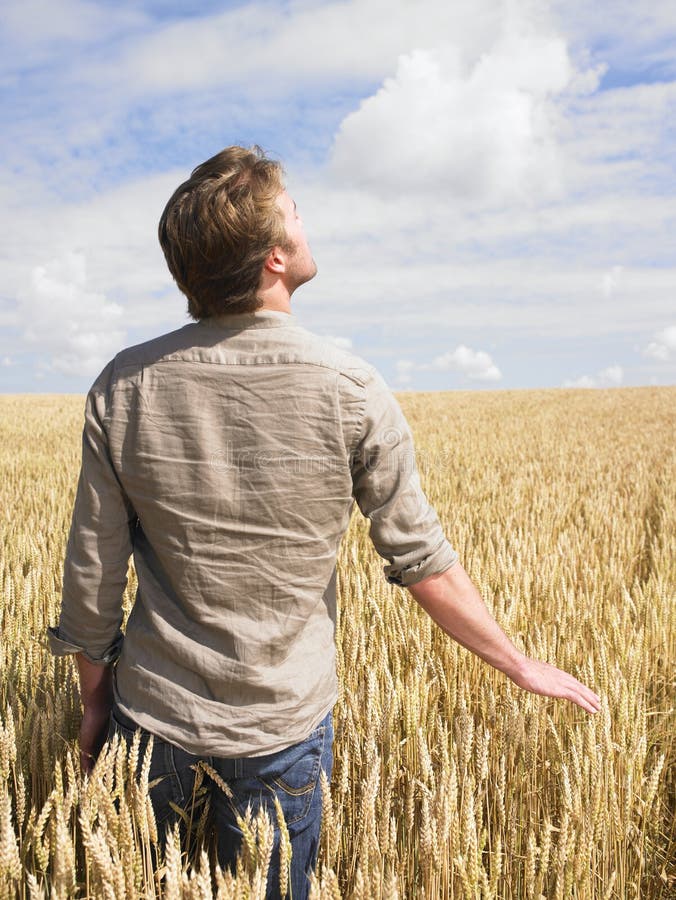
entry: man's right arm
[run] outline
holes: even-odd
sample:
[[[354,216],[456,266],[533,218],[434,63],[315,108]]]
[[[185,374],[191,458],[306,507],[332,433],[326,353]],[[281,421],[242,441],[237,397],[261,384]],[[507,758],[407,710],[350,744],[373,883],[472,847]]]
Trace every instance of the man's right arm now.
[[[590,713],[598,711],[600,701],[597,695],[571,675],[547,663],[528,658],[515,647],[496,622],[459,560],[457,553],[446,538],[437,515],[424,494],[417,469],[412,432],[398,403],[378,372],[374,371],[366,386],[359,440],[351,461],[354,496],[361,511],[371,521],[370,537],[379,555],[389,561],[383,571],[388,582],[407,588],[419,604],[444,631],[465,647],[505,674],[520,687],[535,693],[572,700]]]
[[[600,697],[571,675],[547,663],[529,658],[516,648],[502,630],[489,611],[475,586],[461,564],[457,563],[442,574],[434,575],[407,587],[415,600],[448,635],[488,663],[503,672],[518,686],[531,692],[572,701],[590,713],[596,713],[600,707]]]

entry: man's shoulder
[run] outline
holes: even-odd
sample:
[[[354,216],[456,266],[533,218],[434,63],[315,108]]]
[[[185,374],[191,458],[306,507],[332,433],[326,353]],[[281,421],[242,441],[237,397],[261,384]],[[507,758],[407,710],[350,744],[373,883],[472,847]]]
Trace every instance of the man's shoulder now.
[[[317,334],[301,326],[295,327],[302,337],[303,360],[309,363],[313,363],[333,369],[360,386],[364,386],[377,372],[374,366],[348,348],[340,346],[331,339]]]
[[[113,361],[115,370],[119,371],[136,367],[149,365],[175,353],[190,343],[188,334],[195,329],[194,323],[188,323],[182,327],[123,349],[116,354]]]
[[[90,392],[94,394],[110,391],[122,376],[140,372],[147,366],[172,354],[185,345],[187,333],[193,326],[189,324],[182,327],[120,350],[106,365],[101,371],[90,388]]]

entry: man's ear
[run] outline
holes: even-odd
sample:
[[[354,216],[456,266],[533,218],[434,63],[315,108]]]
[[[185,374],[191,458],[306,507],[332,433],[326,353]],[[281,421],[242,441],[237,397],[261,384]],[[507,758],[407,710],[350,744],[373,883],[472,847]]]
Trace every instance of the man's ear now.
[[[286,270],[286,256],[283,250],[279,246],[275,246],[270,252],[264,263],[264,269],[274,274],[283,274]]]

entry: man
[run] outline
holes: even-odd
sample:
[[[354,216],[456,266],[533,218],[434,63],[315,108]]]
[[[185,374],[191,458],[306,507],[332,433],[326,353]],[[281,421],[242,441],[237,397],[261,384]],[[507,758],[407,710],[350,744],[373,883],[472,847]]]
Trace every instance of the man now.
[[[232,788],[232,800],[216,789],[212,799],[221,865],[233,865],[241,838],[235,814],[263,802],[274,815],[274,795],[281,801],[292,842],[291,879],[294,900],[307,896],[309,875],[316,863],[321,811],[320,768],[330,776],[332,765],[332,711],[337,695],[335,663],[336,553],[355,501],[370,521],[370,534],[389,582],[404,586],[446,632],[528,691],[569,699],[591,713],[599,710],[599,697],[566,672],[520,654],[496,623],[458,560],[420,486],[410,428],[395,398],[374,366],[303,329],[290,310],[291,295],[317,273],[296,206],[284,188],[280,166],[255,149],[229,147],[197,168],[170,199],[160,221],[159,237],[170,271],[188,300],[192,324],[117,354],[94,382],[86,401],[82,465],[65,563],[60,623],[48,633],[55,654],[76,653],[84,712],[79,737],[84,771],[90,771],[105,739],[118,730],[129,742],[138,727],[144,743],[154,734],[150,779],[160,779],[152,794],[160,832],[177,817],[169,802],[185,807],[191,799],[195,762],[205,759]],[[138,577],[138,593],[123,637],[121,600],[132,552]],[[277,829],[268,896],[278,896],[279,861]]]

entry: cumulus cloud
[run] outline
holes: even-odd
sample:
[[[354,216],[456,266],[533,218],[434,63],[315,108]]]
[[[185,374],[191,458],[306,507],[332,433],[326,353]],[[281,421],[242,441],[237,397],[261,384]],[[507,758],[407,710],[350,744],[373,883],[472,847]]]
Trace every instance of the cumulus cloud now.
[[[522,6],[503,16],[500,31],[493,43],[468,64],[458,46],[442,39],[435,46],[400,55],[395,76],[386,78],[381,88],[344,119],[334,141],[332,167],[340,177],[379,192],[406,191],[450,192],[456,201],[461,198],[497,205],[503,202],[556,196],[561,186],[561,169],[556,140],[558,113],[552,99],[572,86],[577,73],[562,37],[539,30]],[[583,87],[586,92],[597,78],[592,72]]]
[[[431,364],[422,366],[422,368],[430,368],[437,371],[447,371],[452,370],[461,372],[465,377],[472,380],[495,381],[501,380],[502,374],[487,352],[473,349],[461,344],[454,350],[436,357]]]
[[[621,386],[623,379],[623,368],[619,365],[615,364],[600,370],[595,376],[583,375],[576,379],[567,379],[562,383],[562,387],[567,388],[604,388],[616,386]]]
[[[598,376],[601,383],[612,385],[621,385],[623,378],[623,368],[619,365],[612,365],[600,371]]]
[[[88,284],[85,255],[78,252],[71,252],[33,269],[29,285],[19,298],[20,320],[25,323],[23,337],[27,345],[40,348],[46,356],[40,368],[74,376],[96,376],[113,355],[124,345],[123,308],[107,300],[104,294],[92,290]]]
[[[418,364],[410,360],[402,359],[395,364],[396,374],[395,381],[399,384],[406,384],[411,382],[411,373],[415,370],[431,370],[439,372],[455,371],[460,373],[469,380],[488,381],[498,381],[502,379],[502,374],[487,352],[479,350],[474,350],[461,344],[453,350],[434,358],[431,363]]]
[[[592,388],[597,386],[595,379],[589,376],[585,375],[575,379],[567,379],[562,383],[562,387],[569,388]]]
[[[676,325],[674,326],[669,326],[662,330],[655,333],[651,342],[643,350],[644,355],[659,361],[667,361],[676,355]]]

